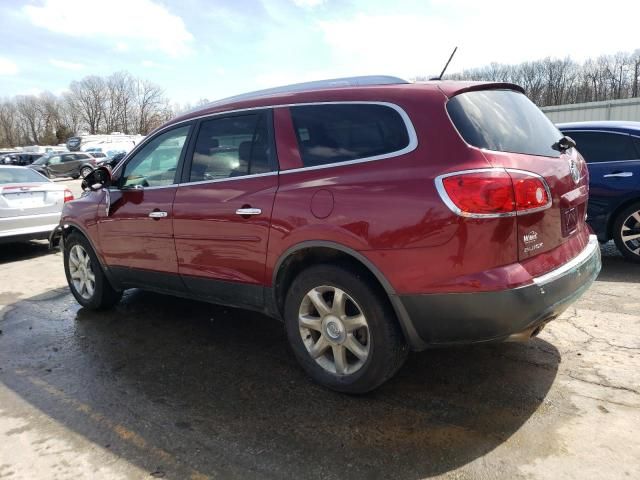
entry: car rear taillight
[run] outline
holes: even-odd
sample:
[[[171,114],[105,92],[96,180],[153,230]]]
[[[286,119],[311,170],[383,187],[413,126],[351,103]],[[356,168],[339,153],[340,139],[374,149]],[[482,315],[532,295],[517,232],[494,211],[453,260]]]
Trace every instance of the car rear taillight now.
[[[462,216],[475,217],[496,217],[522,215],[551,207],[551,196],[547,185],[543,178],[533,173],[514,169],[491,168],[456,172],[440,176],[436,180],[436,187],[445,204],[455,213]]]
[[[64,200],[65,204],[66,202],[74,200],[74,196],[72,192],[68,189],[65,189],[64,194]]]

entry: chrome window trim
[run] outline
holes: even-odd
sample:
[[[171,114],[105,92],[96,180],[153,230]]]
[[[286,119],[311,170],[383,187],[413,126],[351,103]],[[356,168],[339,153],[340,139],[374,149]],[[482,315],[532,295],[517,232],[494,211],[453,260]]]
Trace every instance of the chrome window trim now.
[[[413,124],[410,118],[404,109],[398,105],[390,102],[378,101],[328,101],[324,102],[308,102],[270,105],[264,106],[244,108],[204,114],[202,115],[193,117],[162,127],[132,149],[127,156],[120,161],[113,170],[114,176],[125,162],[147,143],[157,136],[169,129],[180,126],[185,123],[208,118],[236,113],[279,108],[288,108],[298,106],[333,105],[380,105],[385,106],[394,110],[400,115],[404,122],[409,138],[409,142],[407,146],[400,150],[376,156],[342,162],[336,162],[328,164],[284,170],[280,170],[278,161],[278,170],[274,171],[281,174],[335,167],[385,159],[403,155],[416,149],[418,145],[417,133]],[[184,185],[195,182],[186,182],[179,185]]]
[[[143,191],[163,189],[170,188],[175,188],[180,184],[174,183],[168,184],[170,185],[152,186],[144,187],[137,189],[133,187],[125,188],[118,188],[114,186],[109,186],[108,190],[115,191],[125,192],[132,191],[137,191],[135,190]]]
[[[550,189],[545,179],[540,175],[529,171],[518,169],[498,167],[488,167],[486,168],[472,169],[453,172],[441,175],[435,178],[434,181],[438,194],[448,208],[454,213],[459,216],[467,218],[500,218],[522,216],[539,212],[548,209],[552,206],[553,202]],[[534,177],[540,179],[544,186],[549,201],[544,206],[520,212],[516,211],[503,213],[495,213],[485,214],[465,212],[458,208],[448,195],[443,183],[443,179],[453,176],[475,173],[490,172],[508,172],[518,173]]]
[[[305,166],[297,168],[285,170],[280,170],[280,174],[285,174],[343,166],[351,165],[368,162],[386,159],[404,155],[413,151],[417,148],[418,144],[417,134],[414,126],[405,110],[395,104],[390,102],[368,101],[335,101],[333,102],[324,102],[304,103],[287,105],[287,107],[303,106],[324,105],[378,105],[393,109],[399,114],[403,121],[406,129],[409,140],[408,145],[399,150],[378,155],[345,161],[341,161],[312,166]]]
[[[589,236],[589,240],[585,248],[574,258],[560,267],[538,277],[533,277],[533,282],[537,285],[541,287],[555,280],[570,271],[578,268],[584,264],[595,254],[600,254],[600,248],[597,236],[593,234]]]
[[[189,182],[182,182],[177,184],[173,184],[173,186],[182,187],[196,185],[202,185],[206,184],[233,181],[270,176],[274,176],[278,175],[278,170],[269,172],[232,177],[222,178],[218,179],[197,181]]]

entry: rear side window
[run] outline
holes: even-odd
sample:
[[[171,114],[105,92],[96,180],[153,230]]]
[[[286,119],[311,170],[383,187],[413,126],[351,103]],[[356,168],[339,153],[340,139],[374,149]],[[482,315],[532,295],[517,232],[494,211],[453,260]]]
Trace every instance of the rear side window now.
[[[290,109],[303,164],[305,167],[321,165],[373,157],[399,151],[407,147],[410,141],[405,122],[396,110],[388,106],[372,104],[326,104],[322,105],[295,106]]]
[[[510,90],[486,90],[463,93],[454,97],[447,102],[447,109],[453,123],[466,142],[472,146],[493,151],[508,152],[553,157],[559,157],[560,153],[551,147],[563,136],[547,117],[523,94]]]
[[[193,154],[189,181],[199,181],[216,180],[253,174],[266,173],[271,171],[271,142],[269,142],[266,111],[262,113],[224,117],[219,117],[201,122]]]
[[[634,147],[632,138],[628,135],[602,132],[576,132],[566,131],[565,133],[573,139],[576,143],[576,147],[588,163],[595,163],[611,161],[629,160],[638,158],[638,155]]]

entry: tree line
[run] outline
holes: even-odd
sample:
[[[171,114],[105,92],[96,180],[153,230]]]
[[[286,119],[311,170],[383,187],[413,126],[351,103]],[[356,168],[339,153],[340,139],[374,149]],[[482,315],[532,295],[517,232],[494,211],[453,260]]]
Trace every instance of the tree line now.
[[[147,80],[135,77],[123,71],[104,77],[92,75],[71,83],[68,90],[59,96],[46,92],[36,95],[20,95],[0,101],[0,147],[12,147],[20,145],[54,145],[65,142],[71,136],[81,133],[93,134],[119,132],[127,134],[146,134],[169,119],[174,115],[174,110],[161,87]]]
[[[612,55],[605,55],[579,63],[569,57],[562,59],[549,58],[512,65],[493,63],[484,67],[465,70],[459,73],[444,76],[448,79],[510,82],[522,86],[531,100],[539,106],[557,105],[638,97],[640,93],[640,48],[631,53],[622,52]]]
[[[92,134],[117,132],[145,135],[181,111],[189,109],[191,105],[172,105],[161,87],[149,81],[122,71],[105,77],[92,75],[71,83],[68,90],[59,96],[46,92],[39,95],[21,95],[0,101],[0,147],[11,147],[21,145],[52,145],[66,142],[68,137],[84,132]],[[605,55],[579,63],[568,57],[564,59],[549,58],[512,65],[493,63],[486,66],[445,75],[445,79],[511,82],[523,86],[529,98],[539,106],[555,105],[640,97],[640,48],[631,53],[620,52],[614,55]],[[423,81],[429,77],[415,77],[413,81]],[[206,102],[206,98],[195,103],[196,107]]]

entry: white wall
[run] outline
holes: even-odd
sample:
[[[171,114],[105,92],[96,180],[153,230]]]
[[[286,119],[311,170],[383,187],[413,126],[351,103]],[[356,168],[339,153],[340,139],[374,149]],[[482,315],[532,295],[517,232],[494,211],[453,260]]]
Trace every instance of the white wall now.
[[[633,98],[631,99],[626,99],[555,106],[543,107],[542,111],[555,123],[598,120],[640,121],[640,98]]]

